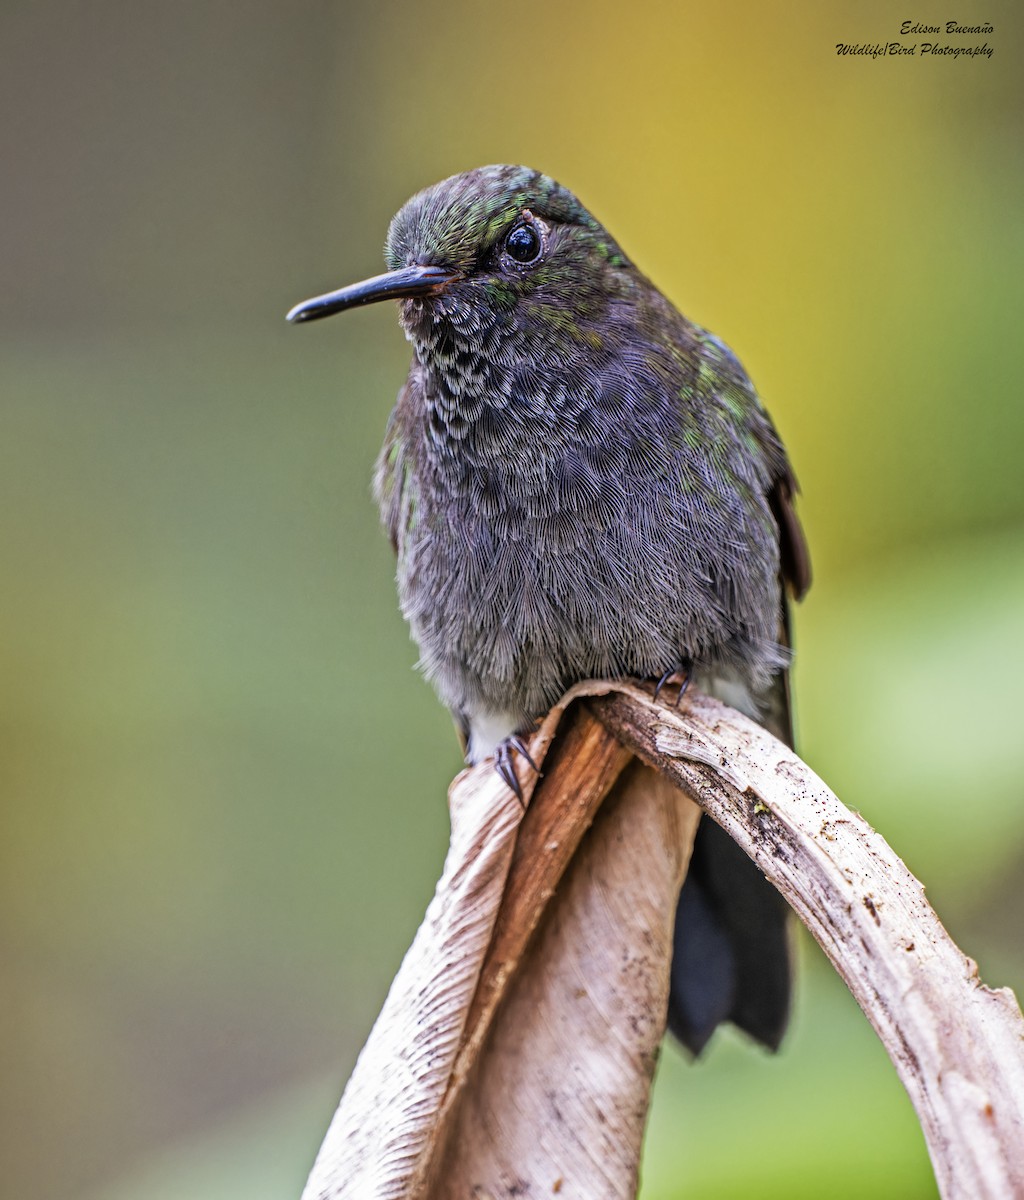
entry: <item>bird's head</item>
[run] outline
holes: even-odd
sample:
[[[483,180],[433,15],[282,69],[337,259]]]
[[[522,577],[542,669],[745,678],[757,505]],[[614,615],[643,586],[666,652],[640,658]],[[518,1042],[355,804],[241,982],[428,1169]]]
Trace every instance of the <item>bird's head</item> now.
[[[520,166],[500,165],[479,168],[444,180],[413,196],[392,220],[385,246],[387,273],[311,300],[292,309],[288,319],[298,322],[316,319],[345,309],[390,298],[402,300],[401,320],[412,342],[434,346],[452,339],[476,341],[484,351],[500,356],[504,341],[518,342],[529,333],[547,343],[597,339],[595,328],[613,299],[627,294],[635,271],[613,239],[570,192],[542,173]]]

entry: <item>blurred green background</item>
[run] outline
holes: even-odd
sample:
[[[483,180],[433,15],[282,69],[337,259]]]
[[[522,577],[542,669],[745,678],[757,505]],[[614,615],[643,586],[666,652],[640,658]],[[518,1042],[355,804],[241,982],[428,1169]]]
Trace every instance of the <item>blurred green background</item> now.
[[[987,982],[1024,989],[1024,812],[1020,680],[1024,676],[1023,123],[1020,7],[1010,0],[923,5],[900,14],[888,2],[549,4],[185,0],[172,5],[5,1],[0,12],[0,198],[2,770],[0,849],[0,1189],[6,1195],[79,1200],[296,1198],[338,1094],[427,902],[447,844],[446,785],[461,763],[449,719],[420,678],[393,595],[393,565],[368,492],[369,471],[409,353],[386,306],[299,330],[282,321],[294,301],[377,271],[387,220],[415,189],[487,161],[528,161],[570,185],[680,307],[735,347],[769,404],[797,465],[817,582],[797,617],[797,706],[803,756],[900,851]],[[671,1046],[662,1055],[645,1161],[644,1197],[930,1197],[935,1189],[914,1115],[870,1027],[806,937],[792,1035],[774,1060],[724,1033],[696,1067]],[[994,22],[991,60],[837,58],[835,42],[898,40],[901,18]]]

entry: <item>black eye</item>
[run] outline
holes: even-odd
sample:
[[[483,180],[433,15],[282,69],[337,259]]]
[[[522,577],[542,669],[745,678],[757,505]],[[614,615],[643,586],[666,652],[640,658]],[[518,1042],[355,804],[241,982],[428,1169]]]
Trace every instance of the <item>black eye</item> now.
[[[531,265],[540,258],[542,247],[542,241],[539,233],[532,224],[520,224],[513,228],[506,238],[505,245],[505,251],[514,261],[522,265]]]

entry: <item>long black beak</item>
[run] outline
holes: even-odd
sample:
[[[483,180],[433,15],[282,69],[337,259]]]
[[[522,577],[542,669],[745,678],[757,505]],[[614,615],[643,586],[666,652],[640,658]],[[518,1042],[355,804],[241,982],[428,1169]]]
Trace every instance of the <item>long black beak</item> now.
[[[458,272],[436,265],[415,265],[383,274],[300,303],[288,312],[287,320],[295,324],[319,319],[350,308],[390,299],[418,297],[437,294],[459,277]]]

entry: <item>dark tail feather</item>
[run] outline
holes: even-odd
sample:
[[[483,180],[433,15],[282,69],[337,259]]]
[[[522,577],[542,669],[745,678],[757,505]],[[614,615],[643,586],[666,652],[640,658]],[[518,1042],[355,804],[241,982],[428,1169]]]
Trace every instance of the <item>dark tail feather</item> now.
[[[690,863],[677,908],[668,1017],[669,1030],[695,1055],[699,1054],[720,1022],[730,1021],[770,1049],[777,1049],[787,1026],[790,1008],[791,970],[787,923],[788,905],[747,856],[722,829],[705,816],[699,826]]]
[[[698,828],[688,870],[677,905],[667,1027],[696,1057],[721,1022],[730,1021],[771,1050],[777,1050],[788,1024],[792,978],[788,931],[789,905],[740,848],[719,826],[704,816]],[[760,700],[760,721],[772,734],[793,747],[794,742],[788,670],[780,671]],[[809,582],[809,561],[794,517],[789,511],[791,554],[799,565],[794,587],[804,590]],[[782,591],[778,641],[790,645],[788,604]],[[789,502],[794,485],[790,478],[783,500]]]

